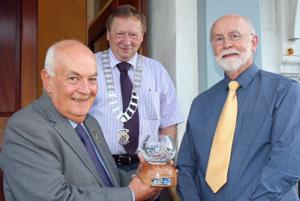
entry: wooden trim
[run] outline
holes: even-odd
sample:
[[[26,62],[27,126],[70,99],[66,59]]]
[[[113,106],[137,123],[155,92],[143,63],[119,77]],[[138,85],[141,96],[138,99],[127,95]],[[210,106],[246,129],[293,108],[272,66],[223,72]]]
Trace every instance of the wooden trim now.
[[[1,84],[0,91],[1,98],[0,103],[0,116],[8,117],[21,107],[20,100],[20,96],[21,92],[19,87],[20,83],[20,46],[21,36],[20,32],[21,26],[21,3],[17,0],[13,0],[9,1],[1,1],[0,6],[0,38],[1,42],[0,57],[1,62],[0,67],[1,80],[0,83]]]
[[[94,44],[97,40],[99,38],[104,34],[106,33],[106,21],[108,17],[113,9],[113,5],[112,2],[114,1],[109,1],[109,4],[107,5],[105,10],[101,10],[101,15],[97,15],[97,17],[90,25],[88,31],[88,46],[92,49],[90,50],[94,51]]]
[[[21,75],[21,106],[24,107],[37,98],[37,62],[38,56],[37,58],[38,53],[37,44],[37,20],[38,4],[38,0],[22,0],[22,30],[21,53],[21,70],[22,68]]]
[[[18,0],[14,1],[10,1],[10,3],[17,2],[14,8],[16,9],[15,13],[17,18],[15,22],[12,22],[17,28],[15,32],[15,42],[14,46],[17,51],[13,57],[10,63],[14,65],[16,69],[14,75],[6,75],[9,76],[13,76],[13,79],[16,79],[13,89],[9,90],[15,91],[16,95],[12,101],[14,101],[14,109],[6,111],[0,113],[0,146],[2,145],[3,135],[3,130],[6,124],[8,119],[12,114],[32,101],[37,98],[37,30],[37,6],[38,0]],[[8,48],[10,44],[7,44],[7,46],[2,47],[3,49]]]
[[[21,71],[20,67],[21,49],[20,51],[21,35],[21,19],[22,15],[21,8],[21,1],[17,0],[13,0],[9,1],[1,1],[0,6],[0,18],[3,19],[0,24],[1,28],[1,36],[2,44],[0,53],[1,55],[1,77],[3,77],[4,85],[2,82],[2,90],[1,96],[4,91],[3,104],[5,105],[1,105],[0,120],[0,146],[2,143],[4,128],[6,124],[8,119],[13,113],[21,108],[21,103],[20,99],[21,95],[20,88],[21,82],[20,75]],[[11,81],[10,83],[6,84],[5,81],[7,79]]]
[[[105,2],[105,3],[100,10],[97,15],[94,19],[94,20],[99,18],[99,16],[100,16],[104,13],[105,9],[106,11],[108,7],[112,4],[113,0],[107,0],[107,2]],[[94,22],[90,23],[93,24],[93,23]]]
[[[17,32],[16,34],[17,36],[15,37],[19,40],[18,41],[16,44],[17,47],[15,48],[19,51],[16,54],[16,72],[15,76],[17,80],[16,84],[15,85],[15,91],[20,92],[16,95],[15,104],[15,109],[17,110],[21,108],[21,92],[20,88],[21,82],[21,70],[20,66],[21,62],[20,57],[21,59],[21,43],[22,39],[21,32]],[[19,20],[19,22],[18,26],[22,26],[22,14],[18,13],[17,16]],[[18,3],[18,10],[20,11],[22,10],[22,6],[21,3]],[[19,28],[20,30],[23,28]]]

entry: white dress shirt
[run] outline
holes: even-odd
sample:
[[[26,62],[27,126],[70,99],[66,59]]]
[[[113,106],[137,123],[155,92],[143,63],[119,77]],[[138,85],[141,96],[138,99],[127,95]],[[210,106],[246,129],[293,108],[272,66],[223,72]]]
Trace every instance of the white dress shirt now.
[[[175,88],[171,79],[167,72],[161,63],[148,57],[142,56],[143,59],[141,87],[139,96],[138,107],[140,125],[139,130],[139,149],[142,142],[147,135],[157,135],[159,132],[159,128],[163,128],[183,122],[183,117],[179,107]],[[112,154],[125,154],[126,152],[123,147],[119,142],[118,130],[123,128],[123,123],[117,119],[117,114],[113,113],[108,101],[106,85],[101,58],[102,52],[97,52],[96,56],[98,75],[98,91],[96,99],[90,113],[99,123]],[[122,98],[120,84],[120,73],[116,65],[121,62],[117,60],[111,50],[109,50],[109,56],[118,103],[120,108],[122,109]],[[128,72],[131,79],[133,81],[134,68],[136,67],[137,55],[136,53],[128,62],[132,65]]]

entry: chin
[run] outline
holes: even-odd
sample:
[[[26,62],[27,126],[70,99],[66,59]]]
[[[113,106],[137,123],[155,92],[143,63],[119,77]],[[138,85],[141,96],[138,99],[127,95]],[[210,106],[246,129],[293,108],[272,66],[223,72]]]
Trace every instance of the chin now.
[[[131,58],[129,54],[123,54],[122,56],[121,54],[121,58],[123,61],[127,61]]]
[[[85,110],[80,110],[74,111],[73,115],[74,113],[74,115],[79,117],[84,116],[86,116],[88,114],[89,110],[83,109]]]
[[[215,57],[216,60],[220,67],[226,72],[230,72],[237,71],[239,69],[243,62],[242,59],[238,58],[234,59],[224,59],[219,57]]]
[[[89,112],[84,111],[84,113],[82,110],[81,112],[77,112],[72,114],[73,117],[75,118],[83,121],[86,117],[88,113]]]

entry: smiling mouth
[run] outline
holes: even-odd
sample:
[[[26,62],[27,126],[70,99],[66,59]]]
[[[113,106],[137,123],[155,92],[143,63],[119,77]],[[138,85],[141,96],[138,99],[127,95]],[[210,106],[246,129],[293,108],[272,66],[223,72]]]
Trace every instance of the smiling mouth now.
[[[73,101],[81,103],[79,102],[85,102],[90,98],[71,98]]]
[[[228,53],[230,54],[226,54],[222,56],[222,58],[226,58],[234,56],[238,56],[240,54],[236,53]]]
[[[128,51],[132,48],[128,47],[122,47],[121,49],[124,51]]]

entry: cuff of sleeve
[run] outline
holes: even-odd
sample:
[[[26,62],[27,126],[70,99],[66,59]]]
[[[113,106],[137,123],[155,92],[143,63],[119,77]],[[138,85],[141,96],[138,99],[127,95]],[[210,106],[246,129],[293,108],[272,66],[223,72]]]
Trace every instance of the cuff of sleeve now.
[[[134,193],[130,188],[130,190],[132,194],[133,201],[135,201],[135,197]]]

